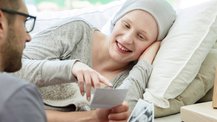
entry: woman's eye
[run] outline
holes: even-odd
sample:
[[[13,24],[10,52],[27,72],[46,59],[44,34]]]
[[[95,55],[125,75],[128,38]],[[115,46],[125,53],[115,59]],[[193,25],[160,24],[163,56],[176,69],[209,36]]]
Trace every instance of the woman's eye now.
[[[130,27],[130,25],[128,23],[124,22],[123,21],[123,25],[124,27],[129,29]]]
[[[129,28],[131,27],[127,24],[125,24],[126,29],[127,28]]]
[[[139,39],[144,40],[145,39],[143,35],[140,34],[138,35]]]

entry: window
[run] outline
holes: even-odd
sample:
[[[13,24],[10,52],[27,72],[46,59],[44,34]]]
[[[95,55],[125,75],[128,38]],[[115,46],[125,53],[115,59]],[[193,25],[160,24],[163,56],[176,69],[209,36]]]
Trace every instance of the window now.
[[[38,11],[50,10],[55,11],[64,10],[73,9],[82,8],[93,7],[109,3],[113,1],[118,1],[116,0],[26,0],[27,5],[35,6],[35,7],[37,10]]]
[[[32,12],[32,9],[38,12],[39,11],[55,11],[68,10],[82,8],[94,7],[109,3],[115,1],[125,1],[123,0],[25,0],[28,6],[28,8],[30,7]],[[207,0],[166,0],[169,2],[173,5],[176,9],[183,8],[191,6],[195,4],[198,4]]]

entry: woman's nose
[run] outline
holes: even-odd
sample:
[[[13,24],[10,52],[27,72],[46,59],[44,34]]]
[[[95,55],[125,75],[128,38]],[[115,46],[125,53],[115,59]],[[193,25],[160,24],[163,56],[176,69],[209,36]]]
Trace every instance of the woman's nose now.
[[[129,30],[130,31],[128,31],[123,34],[123,38],[122,38],[125,43],[129,43],[129,44],[133,43],[133,32]]]

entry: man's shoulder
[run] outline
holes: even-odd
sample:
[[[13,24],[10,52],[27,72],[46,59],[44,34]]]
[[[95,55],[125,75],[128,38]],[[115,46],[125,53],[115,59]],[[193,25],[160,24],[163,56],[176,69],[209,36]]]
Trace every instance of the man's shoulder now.
[[[8,90],[11,88],[13,88],[10,90],[14,91],[12,90],[19,88],[28,84],[28,82],[26,82],[26,81],[19,78],[6,73],[0,73],[0,89],[1,91],[5,89]]]
[[[43,103],[40,95],[37,89],[34,85],[16,77],[6,74],[1,74],[0,72],[0,121],[9,122],[19,121],[32,122],[45,122],[46,120],[45,114],[44,112]]]
[[[0,73],[0,102],[8,101],[6,100],[11,97],[14,94],[18,92],[22,89],[24,89],[28,87],[34,87],[34,86],[29,84],[29,83],[24,80],[20,79],[9,74],[4,73]]]

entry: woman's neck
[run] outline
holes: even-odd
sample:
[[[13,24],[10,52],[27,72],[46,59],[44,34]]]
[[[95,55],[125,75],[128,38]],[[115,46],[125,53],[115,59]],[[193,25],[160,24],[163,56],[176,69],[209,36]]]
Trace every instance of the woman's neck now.
[[[109,37],[108,37],[99,31],[95,31],[94,33],[93,40],[92,57],[92,65],[95,70],[101,73],[104,72],[111,72],[118,73],[123,71],[126,70],[127,65],[124,65],[120,63],[115,61],[110,57],[109,52]]]

